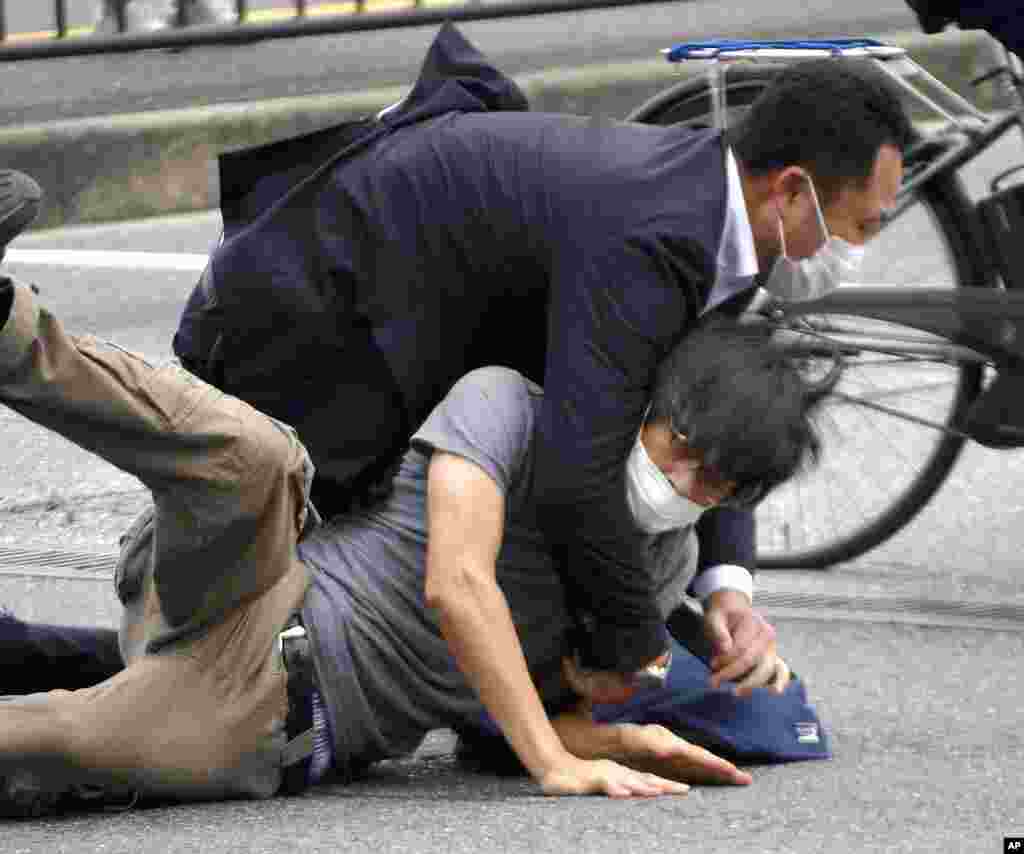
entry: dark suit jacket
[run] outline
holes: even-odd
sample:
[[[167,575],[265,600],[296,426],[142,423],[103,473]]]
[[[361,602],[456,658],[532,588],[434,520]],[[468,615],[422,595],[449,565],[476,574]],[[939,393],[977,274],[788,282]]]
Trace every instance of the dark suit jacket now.
[[[221,159],[225,237],[182,317],[174,348],[185,362],[221,386],[296,427],[313,456],[322,483],[347,484],[370,476],[402,449],[409,434],[461,375],[474,367],[496,363],[517,369],[546,388],[537,449],[537,493],[547,536],[560,554],[571,601],[594,618],[595,631],[587,646],[591,664],[630,670],[659,654],[667,643],[643,567],[643,539],[633,524],[625,500],[623,465],[646,407],[655,367],[707,306],[725,212],[724,152],[719,135],[525,111],[527,102],[513,82],[496,71],[449,25],[434,42],[412,94],[389,115]],[[701,537],[745,554],[731,562],[752,563],[751,515],[720,511],[701,524],[722,527],[723,535]],[[706,551],[701,563],[719,562]]]

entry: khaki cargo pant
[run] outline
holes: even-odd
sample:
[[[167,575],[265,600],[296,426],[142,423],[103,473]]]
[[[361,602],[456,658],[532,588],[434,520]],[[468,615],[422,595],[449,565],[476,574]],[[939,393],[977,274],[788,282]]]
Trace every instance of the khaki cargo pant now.
[[[4,698],[0,705],[0,776],[18,769],[42,776],[47,788],[79,783],[178,799],[269,796],[277,791],[286,749],[286,680],[275,638],[305,595],[309,577],[294,548],[304,525],[312,465],[292,431],[174,366],[156,368],[136,356],[94,339],[70,337],[27,288],[15,284],[13,310],[0,332],[0,402],[138,477],[152,492],[153,506],[123,539],[116,582],[125,609],[120,639],[126,670],[90,689]]]

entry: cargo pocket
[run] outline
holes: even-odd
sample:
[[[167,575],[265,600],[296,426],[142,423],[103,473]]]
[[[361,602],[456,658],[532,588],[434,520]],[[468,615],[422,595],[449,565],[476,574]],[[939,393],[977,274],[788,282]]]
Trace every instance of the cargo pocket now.
[[[145,574],[153,559],[153,530],[154,508],[151,506],[141,514],[119,540],[120,552],[114,575],[115,592],[123,606],[139,596],[142,590]]]

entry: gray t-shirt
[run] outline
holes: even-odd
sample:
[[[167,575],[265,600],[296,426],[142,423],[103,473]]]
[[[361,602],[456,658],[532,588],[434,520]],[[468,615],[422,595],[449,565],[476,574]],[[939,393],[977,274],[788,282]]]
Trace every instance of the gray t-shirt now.
[[[320,681],[339,756],[369,761],[403,755],[415,749],[429,729],[477,723],[484,709],[455,663],[433,613],[424,603],[427,526],[427,476],[430,456],[435,450],[457,454],[477,464],[493,479],[506,498],[505,532],[497,563],[497,579],[508,601],[534,681],[549,708],[559,708],[572,698],[560,675],[560,660],[568,651],[566,634],[570,624],[562,585],[553,559],[537,523],[532,499],[534,427],[543,392],[515,371],[502,368],[482,368],[463,377],[434,410],[412,440],[388,498],[369,511],[339,516],[309,533],[299,545],[299,554],[312,570],[313,583],[304,607],[304,620],[313,639]],[[696,545],[691,530],[651,538],[651,567],[661,608],[666,615],[680,603],[695,565]]]

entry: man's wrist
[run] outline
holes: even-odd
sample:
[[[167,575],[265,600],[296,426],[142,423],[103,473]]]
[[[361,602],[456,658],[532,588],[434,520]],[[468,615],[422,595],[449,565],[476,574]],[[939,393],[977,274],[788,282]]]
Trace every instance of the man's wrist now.
[[[728,564],[724,564],[707,569],[694,579],[692,588],[694,596],[705,604],[712,594],[720,590],[733,590],[743,593],[752,603],[753,597],[753,577],[749,570],[741,566]]]
[[[636,738],[642,730],[642,725],[634,723],[620,723],[611,726],[614,733],[614,752],[605,757],[619,762],[623,762],[637,757]]]

